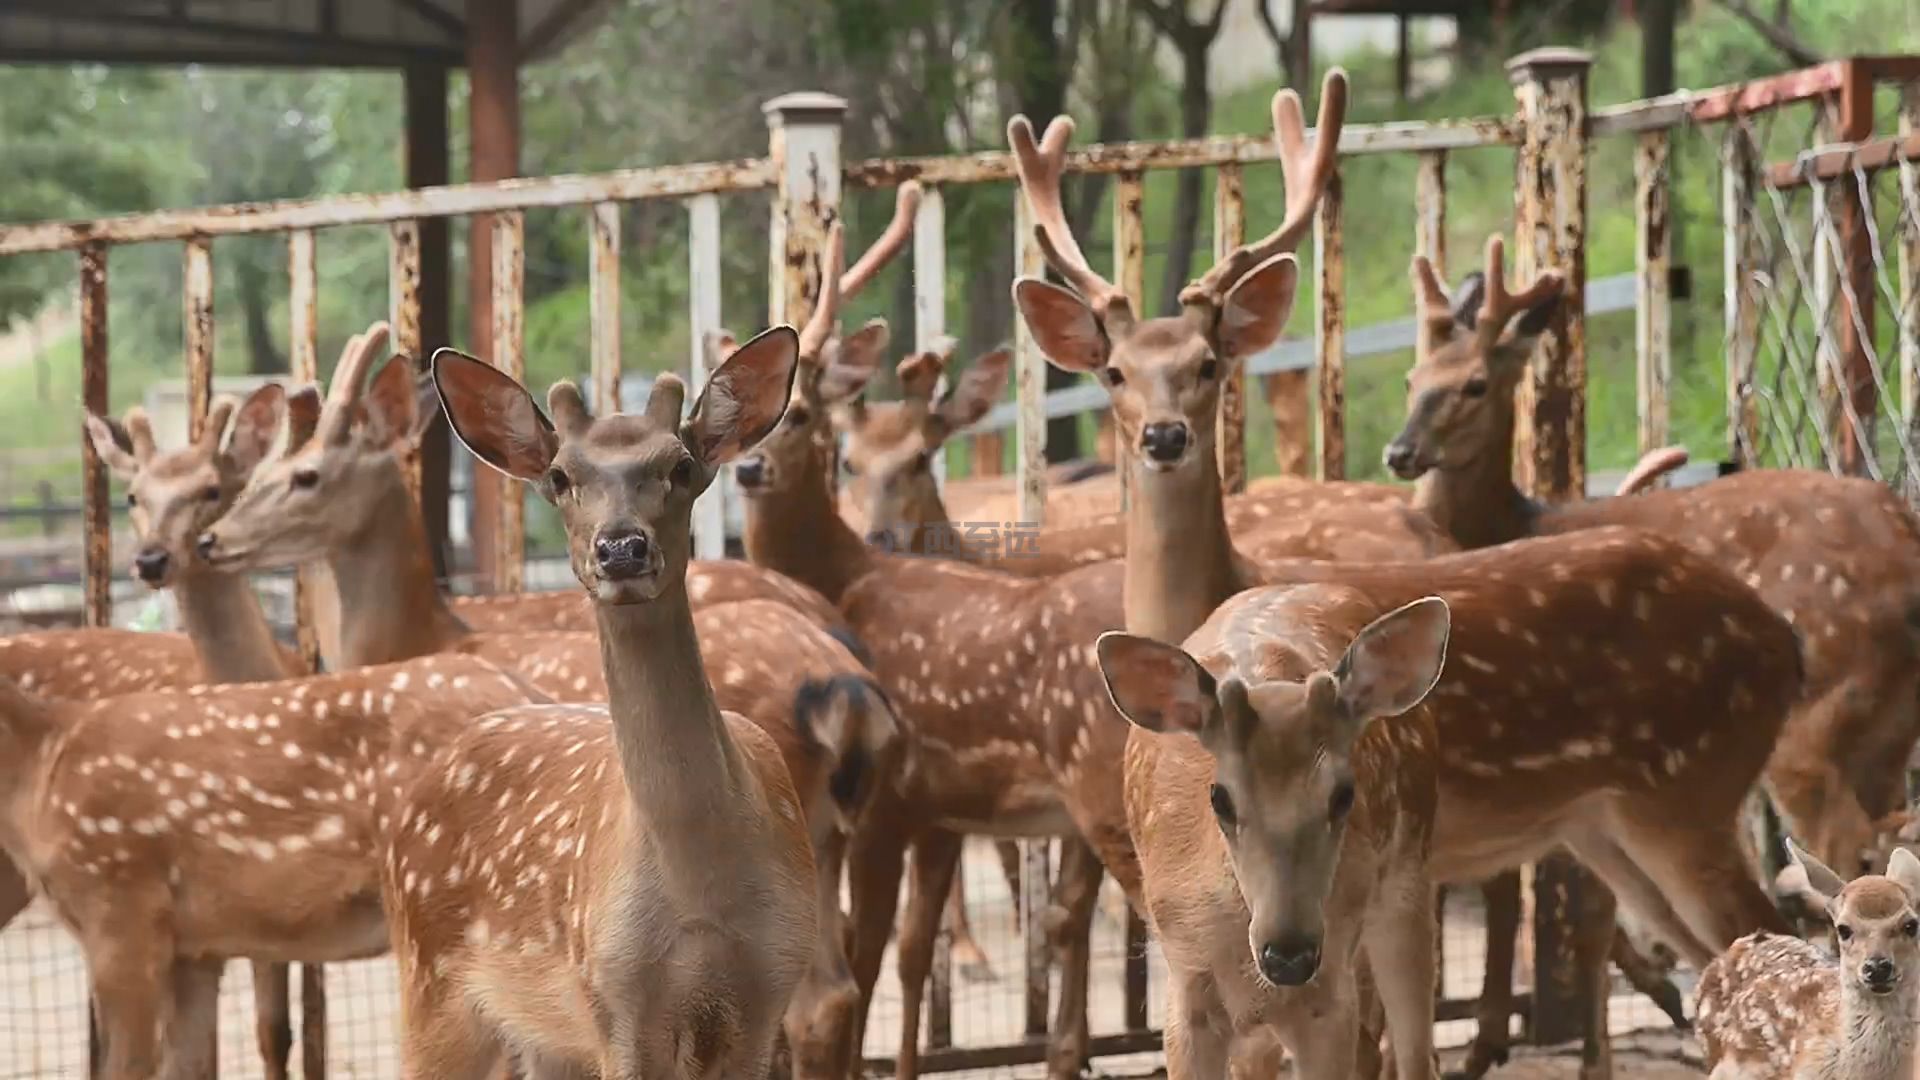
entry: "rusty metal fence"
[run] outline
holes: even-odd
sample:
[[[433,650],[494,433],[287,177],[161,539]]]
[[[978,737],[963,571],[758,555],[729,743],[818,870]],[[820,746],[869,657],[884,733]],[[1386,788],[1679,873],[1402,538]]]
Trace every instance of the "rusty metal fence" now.
[[[1719,186],[1727,451],[1737,462],[1823,466],[1920,489],[1920,179],[1920,58],[1858,58],[1746,84],[1589,111],[1585,57],[1548,51],[1514,61],[1515,113],[1460,121],[1348,125],[1341,136],[1341,172],[1381,157],[1413,157],[1409,248],[1448,268],[1447,177],[1462,153],[1499,152],[1514,160],[1518,271],[1555,267],[1571,275],[1576,301],[1523,390],[1521,467],[1537,495],[1564,499],[1586,488],[1587,315],[1633,309],[1637,440],[1642,451],[1669,441],[1675,287],[1688,285],[1674,258],[1676,160],[1707,160],[1686,182]],[[85,407],[106,411],[110,375],[107,306],[111,252],[126,244],[177,243],[185,266],[185,369],[195,433],[206,415],[212,383],[215,242],[225,236],[280,234],[288,243],[293,377],[318,377],[318,237],[326,229],[373,225],[389,230],[390,315],[397,350],[421,355],[422,223],[478,216],[490,231],[492,336],[472,346],[504,370],[523,376],[524,214],[538,209],[577,214],[589,237],[591,380],[597,408],[619,406],[621,217],[626,204],[665,199],[685,207],[692,342],[720,326],[721,198],[770,198],[769,322],[803,322],[819,288],[821,243],[847,192],[924,184],[912,257],[916,345],[927,346],[946,331],[946,188],[1014,182],[1007,153],[842,162],[842,102],[805,93],[768,103],[770,141],[766,158],[147,214],[94,221],[0,226],[0,256],[65,251],[76,256]],[[1001,1068],[1041,1060],[1048,981],[1044,935],[1017,922],[991,856],[966,861],[996,979],[982,982],[936,964],[923,1069]],[[1319,210],[1312,254],[1311,363],[1269,365],[1261,395],[1283,467],[1335,480],[1348,474],[1347,359],[1357,351],[1388,352],[1413,345],[1411,321],[1359,349],[1344,317],[1348,272],[1344,238],[1351,214],[1337,173]],[[1267,137],[1222,137],[1084,147],[1068,155],[1068,172],[1111,177],[1113,280],[1145,310],[1145,176],[1155,170],[1208,169],[1216,173],[1213,247],[1228,251],[1248,230],[1244,170],[1277,160]],[[7,986],[0,1075],[49,1075],[84,1057],[84,995],[74,993],[75,958],[30,914],[0,935],[0,978]],[[1108,905],[1096,952],[1095,1049],[1116,1054],[1153,1049],[1159,981],[1143,927],[1122,905]],[[333,972],[335,1028],[310,1015],[304,1037],[322,1039],[345,1075],[387,1068],[392,985],[378,962],[344,980]],[[1635,250],[1630,303],[1606,301],[1603,281],[1587,281],[1588,177],[1595,168],[1631,157]],[[1021,519],[1044,519],[1046,418],[1083,398],[1044,392],[1044,357],[1016,324],[1015,455]],[[1440,1017],[1449,1024],[1468,1017],[1483,947],[1473,905],[1456,894],[1449,902]],[[84,446],[87,620],[106,622],[112,566],[106,469]],[[1542,960],[1534,993],[1518,999],[1535,1035],[1562,1036],[1578,1010],[1547,959],[1561,953],[1552,919],[1538,918],[1530,946]],[[492,500],[490,577],[497,589],[519,589],[526,561],[520,502]],[[1232,491],[1246,485],[1247,386],[1237,380],[1222,398],[1221,468]],[[699,555],[720,555],[723,485],[696,512]],[[1043,267],[1022,200],[1015,199],[1014,246],[1021,273]],[[866,1051],[887,1055],[884,995]],[[254,1064],[229,1033],[224,1062],[244,1071]],[[1037,871],[1050,863],[1046,844],[1030,845],[1025,865]],[[687,363],[697,383],[706,363],[697,345]]]

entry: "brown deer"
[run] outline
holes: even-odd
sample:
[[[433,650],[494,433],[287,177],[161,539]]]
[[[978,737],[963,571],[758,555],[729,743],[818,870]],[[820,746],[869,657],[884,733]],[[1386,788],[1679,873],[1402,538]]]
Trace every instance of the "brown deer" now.
[[[1920,994],[1920,860],[1903,847],[1894,849],[1885,875],[1866,875],[1849,882],[1787,840],[1789,856],[1802,871],[1833,927],[1838,960],[1798,937],[1760,934],[1740,939],[1704,970],[1697,993],[1698,1029],[1713,1080],[1910,1080],[1915,1074],[1915,1006]]]
[[[1564,285],[1558,274],[1543,274],[1516,295],[1506,289],[1501,237],[1489,237],[1485,271],[1470,276],[1451,301],[1429,262],[1415,258],[1410,276],[1433,343],[1410,372],[1407,423],[1385,452],[1395,473],[1417,481],[1415,501],[1466,546],[1482,546],[1526,535],[1563,533],[1608,524],[1644,526],[1725,563],[1800,631],[1806,646],[1808,688],[1768,769],[1767,785],[1791,832],[1822,860],[1853,867],[1873,845],[1873,822],[1904,806],[1903,765],[1920,735],[1920,528],[1897,494],[1883,484],[1807,470],[1750,470],[1687,489],[1548,507],[1525,499],[1511,483],[1514,389],[1537,337],[1557,311]]]
[[[503,711],[483,720],[448,746],[407,797],[387,847],[384,881],[403,990],[403,1076],[413,1079],[476,1076],[510,1046],[536,1059],[535,1075],[664,1076],[762,1076],[768,1069],[786,1001],[806,970],[816,931],[812,860],[798,798],[773,739],[740,716],[720,710],[708,685],[685,584],[693,500],[718,474],[781,420],[794,370],[796,336],[781,326],[745,344],[713,374],[683,424],[683,384],[670,374],[656,381],[645,412],[592,419],[573,383],[557,383],[548,396],[550,422],[512,378],[483,363],[442,351],[433,365],[442,403],[459,439],[484,463],[531,485],[561,511],[576,576],[596,604],[610,703]]]
[[[359,348],[336,370],[330,399],[316,416],[311,435],[262,469],[235,506],[206,533],[205,553],[219,566],[257,570],[324,561],[342,593],[338,616],[341,666],[357,666],[452,650],[477,656],[514,670],[558,702],[602,702],[609,692],[596,635],[581,632],[487,633],[470,631],[439,592],[428,561],[423,517],[407,486],[403,465],[414,434],[423,426],[410,361],[392,358],[368,383],[366,374],[385,328],[375,326],[370,347]],[[805,1076],[833,1075],[846,1047],[857,995],[838,928],[842,849],[845,831],[861,818],[880,785],[900,775],[908,743],[886,699],[849,647],[795,609],[767,599],[730,599],[742,583],[778,579],[767,572],[734,573],[723,563],[688,586],[705,590],[694,616],[710,681],[723,708],[745,715],[776,740],[807,809],[828,932],[818,935],[815,966],[795,998],[788,1040]],[[807,701],[835,703],[828,716],[810,718],[800,707]]]
[[[1378,1061],[1357,1062],[1361,999],[1356,970],[1361,953],[1385,1004],[1399,1077],[1428,1077],[1432,1058],[1434,926],[1428,867],[1440,746],[1429,710],[1417,708],[1441,675],[1449,637],[1448,605],[1432,596],[1386,612],[1358,590],[1329,584],[1253,589],[1224,604],[1179,647],[1116,632],[1101,636],[1097,652],[1115,704],[1138,730],[1129,738],[1125,765],[1127,818],[1141,857],[1146,901],[1171,972],[1166,1041],[1170,1077],[1226,1076],[1230,1049],[1266,1039],[1292,1050],[1296,1075],[1313,1080],[1375,1075]]]
[[[197,672],[213,683],[265,682],[307,674],[305,663],[276,640],[250,584],[242,576],[211,570],[194,553],[196,537],[225,511],[277,439],[287,410],[286,391],[277,384],[267,384],[238,405],[228,397],[214,401],[203,424],[200,438],[177,450],[159,452],[146,411],[132,406],[119,422],[89,413],[84,426],[96,453],[126,488],[138,545],[132,568],[135,577],[153,589],[170,589],[197,657]],[[269,1080],[285,1080],[292,1041],[287,965],[257,962],[252,966],[257,1042]],[[314,969],[304,977],[302,995],[325,995],[324,978]],[[231,419],[233,431],[222,444]]]
[[[1330,72],[1323,99],[1321,138],[1308,149],[1297,98],[1285,93],[1275,99],[1275,121],[1288,187],[1288,217],[1271,236],[1231,254],[1183,292],[1183,315],[1137,322],[1125,297],[1089,268],[1061,214],[1057,185],[1071,126],[1058,119],[1039,143],[1023,117],[1009,126],[1017,164],[1048,260],[1079,293],[1027,278],[1015,284],[1016,300],[1046,355],[1060,367],[1099,374],[1113,399],[1117,432],[1140,452],[1133,467],[1137,495],[1128,519],[1126,588],[1127,630],[1169,642],[1181,640],[1229,596],[1267,581],[1330,580],[1356,584],[1417,579],[1455,605],[1455,634],[1484,632],[1469,616],[1492,608],[1466,604],[1440,584],[1472,571],[1510,580],[1515,568],[1531,565],[1517,552],[1483,560],[1450,555],[1423,566],[1255,561],[1239,550],[1227,531],[1212,443],[1220,373],[1277,338],[1291,305],[1297,273],[1291,254],[1311,219],[1320,181],[1332,166],[1335,143],[1326,136],[1344,101],[1344,77]],[[1785,659],[1784,687],[1797,689],[1797,652],[1790,628],[1758,612],[1739,583],[1649,536],[1621,535],[1602,548],[1567,547],[1564,557],[1590,559],[1600,550],[1618,557],[1593,570],[1604,597],[1617,597],[1651,576],[1668,583],[1673,599],[1636,599],[1638,610],[1693,610],[1696,626],[1737,625]],[[1687,920],[1648,918],[1687,955],[1701,957],[1743,927],[1780,925],[1778,916],[1745,878],[1724,884],[1725,896],[1702,896],[1704,884],[1690,883]],[[1437,713],[1445,739],[1483,742],[1471,760],[1442,763],[1442,824],[1478,805],[1471,769],[1505,770],[1504,758],[1477,754],[1513,742],[1513,751],[1551,772],[1557,751],[1458,729],[1478,722],[1473,710],[1440,702]],[[1659,899],[1645,884],[1663,851],[1614,844],[1592,855],[1611,884],[1637,874],[1634,908],[1652,908]],[[1760,724],[1783,699],[1716,703],[1716,715],[1677,717],[1682,727]],[[1629,672],[1655,668],[1636,621],[1616,621],[1605,649]],[[1608,687],[1642,716],[1671,716],[1672,696],[1648,684]],[[1468,835],[1444,828],[1436,842],[1437,880],[1462,881],[1458,843]],[[1533,609],[1558,606],[1569,585],[1535,561],[1542,582],[1526,594]],[[1612,771],[1639,771],[1608,730],[1598,729],[1565,737],[1607,748]],[[1722,681],[1722,690],[1744,676],[1740,658],[1715,665],[1674,656],[1670,662]],[[1575,827],[1596,834],[1574,845],[1584,853],[1607,839],[1597,819],[1554,821],[1547,828],[1567,830],[1548,842],[1572,842]],[[1570,681],[1550,690],[1522,682],[1526,693],[1508,697],[1518,716],[1574,689]],[[1555,625],[1508,615],[1504,624],[1530,623],[1534,639],[1560,632]],[[1731,837],[1731,811],[1725,825],[1709,814],[1701,837]],[[1648,775],[1640,783],[1683,794],[1669,779]],[[1526,860],[1522,843],[1508,853],[1515,863]],[[1549,549],[1524,553],[1544,561]],[[1489,725],[1496,737],[1507,721]]]
[[[45,701],[0,680],[0,844],[82,945],[106,1051],[107,1080],[210,1076],[218,973],[230,956],[277,962],[327,963],[377,955],[386,949],[375,846],[396,792],[436,747],[475,714],[540,699],[518,680],[477,658],[431,657],[399,665],[297,679],[146,692],[86,703]]]

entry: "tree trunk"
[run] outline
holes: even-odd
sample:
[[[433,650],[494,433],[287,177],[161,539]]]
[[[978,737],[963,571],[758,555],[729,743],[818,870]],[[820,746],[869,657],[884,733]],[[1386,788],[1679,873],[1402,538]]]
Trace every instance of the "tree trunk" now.
[[[264,268],[251,259],[241,258],[236,265],[236,286],[242,312],[249,357],[248,372],[255,374],[273,374],[286,372],[288,366],[274,344],[271,327],[268,278]]]
[[[1171,231],[1168,240],[1160,313],[1171,313],[1177,310],[1179,293],[1192,277],[1192,260],[1197,242],[1204,178],[1199,170],[1187,169],[1179,172]],[[1207,80],[1207,62],[1210,41],[1182,43],[1181,135],[1190,138],[1206,135],[1209,122],[1211,101]]]
[[[1639,0],[1638,17],[1642,38],[1643,98],[1652,98],[1672,92],[1675,88],[1674,54],[1677,7],[1676,0]]]

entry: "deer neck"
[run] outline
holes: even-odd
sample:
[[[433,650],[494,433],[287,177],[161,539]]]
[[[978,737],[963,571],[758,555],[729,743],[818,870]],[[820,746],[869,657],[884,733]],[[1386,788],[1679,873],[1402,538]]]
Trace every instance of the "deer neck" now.
[[[870,568],[871,552],[841,516],[829,481],[831,465],[830,447],[822,447],[812,457],[804,474],[749,499],[744,544],[750,562],[778,571],[819,591],[836,605],[848,586]]]
[[[1131,454],[1124,467],[1131,469],[1131,500],[1125,516],[1126,548],[1123,604],[1127,631],[1172,643],[1182,642],[1226,599],[1258,582],[1253,566],[1235,549],[1226,525],[1224,494],[1211,450],[1204,450],[1175,472],[1152,471]]]
[[[652,602],[623,605],[595,605],[614,736],[630,801],[653,843],[662,850],[665,872],[710,873],[733,845],[730,825],[749,802],[741,796],[750,784],[748,767],[726,729],[705,674],[683,576]]]
[[[1533,531],[1535,507],[1513,482],[1514,417],[1510,407],[1496,422],[1483,451],[1469,461],[1444,469],[1430,469],[1415,484],[1413,507],[1427,514],[1443,531],[1465,550],[1493,546],[1525,537]]]
[[[1883,996],[1864,993],[1850,984],[1841,993],[1839,1021],[1830,1055],[1819,1074],[1823,1080],[1909,1080],[1915,1076],[1914,1057],[1916,1047],[1914,1010],[1920,993],[1905,982],[1897,992]]]
[[[276,641],[252,587],[243,575],[220,572],[204,566],[193,566],[172,588],[184,628],[195,648],[203,671],[213,682],[230,683],[274,680],[299,673],[289,670],[285,654]]]
[[[449,649],[469,632],[440,594],[433,570],[422,516],[396,465],[377,476],[375,505],[359,535],[332,553],[327,561],[338,596],[338,668],[343,669],[398,661]]]

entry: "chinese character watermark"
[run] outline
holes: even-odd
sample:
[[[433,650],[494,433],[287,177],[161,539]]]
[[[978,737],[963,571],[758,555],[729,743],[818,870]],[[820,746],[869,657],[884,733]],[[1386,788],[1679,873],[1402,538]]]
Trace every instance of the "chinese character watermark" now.
[[[1039,556],[1039,522],[979,522],[934,522],[918,526],[871,530],[868,535],[869,544],[879,550],[900,555],[983,561]]]

